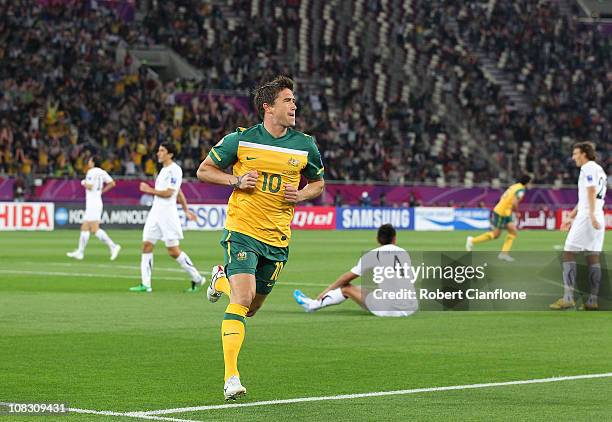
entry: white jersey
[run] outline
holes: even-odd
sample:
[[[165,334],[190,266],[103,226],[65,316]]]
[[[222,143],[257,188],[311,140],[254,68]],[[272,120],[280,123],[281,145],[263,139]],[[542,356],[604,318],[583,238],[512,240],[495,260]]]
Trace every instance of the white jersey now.
[[[380,300],[375,293],[376,289],[386,292],[415,291],[413,275],[411,271],[409,274],[403,274],[398,278],[387,279],[374,286],[363,285],[366,280],[362,280],[362,288],[373,287],[373,290],[368,293],[365,299],[365,304],[369,311],[377,316],[394,317],[408,316],[418,310],[418,303],[415,292],[414,295],[415,299],[392,299]],[[398,264],[403,268],[411,268],[411,260],[407,251],[402,248],[392,244],[387,244],[374,249],[364,254],[350,271],[356,275],[361,276],[365,273],[373,270],[377,267],[387,267],[394,268]]]
[[[157,177],[155,183],[155,189],[159,191],[164,191],[170,188],[174,190],[171,196],[166,199],[156,195],[154,198],[151,212],[156,211],[161,211],[166,212],[173,209],[176,213],[177,207],[177,198],[182,182],[182,169],[174,162],[168,166],[162,168]]]
[[[393,244],[387,244],[373,249],[365,254],[350,271],[357,276],[362,276],[364,271],[371,269],[375,265],[388,265],[393,266],[394,262],[393,258],[397,256],[402,264],[407,263],[410,267],[411,261],[408,252],[404,249]],[[385,254],[376,256],[378,251],[386,252]],[[386,263],[387,257],[391,257],[390,261]],[[398,253],[390,254],[393,252],[397,252]],[[370,257],[374,259],[367,259]]]
[[[165,198],[155,195],[152,207],[147,217],[143,231],[143,240],[154,244],[158,240],[163,240],[167,247],[177,246],[180,239],[183,239],[183,234],[176,203],[178,194],[182,183],[182,169],[174,162],[168,166],[162,168],[157,177],[155,183],[155,189],[159,191],[164,191],[170,188],[174,191],[170,197]]]
[[[97,167],[92,167],[86,174],[86,176],[83,182],[92,185],[92,189],[86,189],[86,204],[95,203],[101,202],[102,190],[105,184],[111,183],[113,180],[111,176],[104,170]]]
[[[596,252],[601,252],[603,248],[605,229],[604,209],[607,186],[607,177],[602,167],[593,161],[589,161],[581,167],[578,183],[578,195],[577,214],[575,219],[572,223],[571,227],[565,242],[564,251],[577,252],[581,251]],[[589,213],[590,209],[589,207],[587,187],[594,187],[596,196],[595,203],[595,219],[599,222],[600,230],[594,230]]]
[[[607,185],[607,176],[602,167],[594,161],[589,161],[581,167],[578,182],[578,202],[577,207],[578,215],[583,214],[588,214],[589,208],[587,188],[592,186],[595,187],[596,196],[595,205],[595,213],[599,214],[603,213],[606,195]]]

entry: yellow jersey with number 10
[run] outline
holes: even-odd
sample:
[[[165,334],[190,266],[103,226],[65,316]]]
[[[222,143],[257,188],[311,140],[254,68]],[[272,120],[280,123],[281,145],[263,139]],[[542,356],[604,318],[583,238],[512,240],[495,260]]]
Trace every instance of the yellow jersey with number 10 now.
[[[290,128],[284,136],[277,138],[272,137],[261,123],[247,129],[240,129],[226,136],[210,150],[209,156],[216,165],[223,169],[233,164],[233,175],[241,176],[255,169],[258,173],[258,178],[255,188],[247,190],[235,189],[229,199],[225,229],[247,235],[272,246],[284,247],[288,246],[291,235],[290,225],[294,214],[294,204],[285,201],[285,185],[299,186],[301,174],[311,181],[322,179],[324,170],[314,138]]]
[[[522,199],[525,193],[525,186],[520,183],[516,183],[509,187],[503,194],[495,207],[493,211],[499,215],[505,217],[512,215],[512,208],[513,202],[515,198]]]

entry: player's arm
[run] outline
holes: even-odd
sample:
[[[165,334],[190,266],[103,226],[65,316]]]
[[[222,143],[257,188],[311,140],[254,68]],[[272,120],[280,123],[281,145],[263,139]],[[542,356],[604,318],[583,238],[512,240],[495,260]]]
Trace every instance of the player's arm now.
[[[525,194],[524,190],[518,190],[514,196],[512,203],[512,211],[517,211],[520,203],[523,199],[525,195]]]
[[[349,284],[353,280],[359,277],[358,275],[350,271],[348,271],[340,276],[338,279],[318,295],[317,300],[320,300],[326,294],[330,291],[339,288],[341,288]]]
[[[93,183],[88,182],[88,179],[86,178],[81,181],[81,185],[87,190],[89,190],[93,189]]]
[[[196,219],[196,214],[193,212],[189,210],[187,201],[185,196],[180,188],[177,197],[177,201],[181,206],[186,216],[189,221],[195,221]]]
[[[595,215],[596,199],[596,186],[587,186],[586,190],[587,192],[588,205],[589,209],[589,214],[592,226],[595,230],[599,230],[601,226],[597,219]]]
[[[322,193],[324,186],[324,179],[319,180],[311,181],[299,191],[296,186],[288,185],[285,186],[285,198],[288,202],[292,203],[296,203],[309,200],[318,197]]]
[[[255,187],[258,176],[258,172],[254,170],[242,175],[237,176],[226,173],[222,170],[235,163],[238,159],[237,155],[238,149],[240,132],[234,132],[223,137],[210,151],[207,157],[200,165],[197,172],[197,179],[203,182],[220,185],[231,186],[237,189],[250,189]]]
[[[101,192],[103,194],[107,192],[116,186],[116,182],[114,180],[110,180],[112,181],[106,183],[103,188]]]
[[[152,187],[145,182],[141,182],[139,186],[140,191],[144,193],[164,198],[168,198],[172,196],[175,190],[171,188],[168,188],[164,190],[157,190]]]
[[[213,184],[231,186],[238,189],[249,189],[255,187],[258,176],[258,172],[254,170],[240,176],[235,176],[224,172],[213,160],[210,155],[200,164],[197,173],[197,177],[200,181]]]
[[[299,191],[296,186],[286,185],[285,188],[285,201],[292,203],[296,203],[309,200],[317,197],[322,193],[324,186],[324,181],[323,176],[324,168],[319,151],[313,138],[311,146],[308,152],[308,161],[302,173],[308,181],[308,184]]]
[[[566,231],[571,227],[571,225],[577,214],[577,208],[578,210],[577,204],[572,211],[568,214],[567,219],[567,220],[561,223],[560,229]]]

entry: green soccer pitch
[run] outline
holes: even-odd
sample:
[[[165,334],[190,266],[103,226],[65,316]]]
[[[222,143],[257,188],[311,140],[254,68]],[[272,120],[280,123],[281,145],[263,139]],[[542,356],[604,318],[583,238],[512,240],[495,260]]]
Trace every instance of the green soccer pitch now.
[[[65,403],[71,408],[108,414],[74,413],[59,417],[11,416],[0,406],[0,420],[23,421],[243,420],[247,421],[352,420],[608,420],[612,412],[612,314],[608,312],[420,312],[408,318],[376,318],[349,302],[311,314],[304,313],[291,296],[296,287],[313,296],[354,265],[361,253],[375,246],[375,231],[294,232],[289,262],[264,307],[247,324],[246,339],[239,358],[241,378],[249,393],[240,403],[253,406],[223,407],[223,363],[219,329],[227,298],[211,305],[203,293],[187,294],[188,277],[158,243],[153,274],[153,294],[131,293],[128,288],[140,283],[140,231],[108,231],[112,238],[124,247],[118,259],[110,263],[107,248],[92,236],[83,261],[72,261],[64,255],[76,247],[78,231],[59,231],[47,233],[6,232],[0,233],[0,403]],[[222,256],[218,233],[186,232],[182,246],[206,278]],[[409,250],[462,250],[467,232],[398,232],[398,244]],[[565,233],[533,231],[520,233],[513,250],[552,251],[564,241]],[[500,249],[503,237],[480,248]],[[605,250],[612,250],[612,238],[608,235]],[[160,411],[139,415],[134,412]]]

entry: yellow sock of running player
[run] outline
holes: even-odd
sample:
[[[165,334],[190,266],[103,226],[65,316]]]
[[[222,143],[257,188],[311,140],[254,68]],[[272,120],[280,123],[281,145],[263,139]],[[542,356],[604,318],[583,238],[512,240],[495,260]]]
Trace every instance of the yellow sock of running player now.
[[[229,282],[227,278],[228,277],[219,277],[215,282],[214,288],[218,291],[222,292],[228,296],[229,298],[231,290]]]
[[[227,306],[222,325],[222,341],[224,357],[225,371],[225,375],[224,379],[226,380],[232,376],[239,376],[238,367],[238,357],[245,335],[245,318],[248,311],[247,307],[237,304],[231,303]]]
[[[502,252],[506,253],[510,251],[512,247],[513,242],[516,237],[515,235],[509,234],[507,235],[502,247]]]
[[[487,232],[483,234],[472,239],[472,243],[475,244],[476,244],[492,240],[493,238],[494,240],[494,236],[492,232]]]

